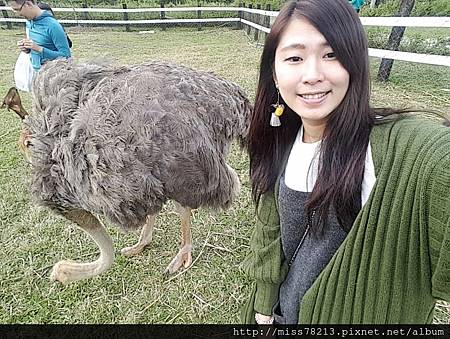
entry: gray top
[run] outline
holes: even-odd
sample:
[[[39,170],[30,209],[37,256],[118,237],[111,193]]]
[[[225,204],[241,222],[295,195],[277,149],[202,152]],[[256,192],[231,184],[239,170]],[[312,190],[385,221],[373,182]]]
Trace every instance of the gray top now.
[[[274,308],[275,322],[282,324],[297,324],[301,299],[330,260],[345,238],[347,234],[339,225],[335,213],[331,210],[322,236],[314,236],[310,230],[305,234],[308,222],[304,208],[310,193],[292,190],[285,185],[284,174],[280,181],[278,202],[281,228],[281,238],[284,255],[288,262],[292,261],[285,281],[281,284],[279,292],[279,301]]]

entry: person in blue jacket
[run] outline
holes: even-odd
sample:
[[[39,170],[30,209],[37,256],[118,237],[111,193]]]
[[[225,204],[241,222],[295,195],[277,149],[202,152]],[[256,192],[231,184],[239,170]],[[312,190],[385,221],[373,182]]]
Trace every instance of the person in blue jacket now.
[[[17,13],[21,16],[27,19],[26,26],[27,37],[18,42],[18,46],[21,51],[30,52],[31,63],[35,71],[38,71],[43,63],[47,61],[59,58],[69,58],[71,55],[68,40],[65,31],[59,22],[47,11],[43,10],[36,4],[34,0],[16,0],[8,2],[9,6]]]
[[[360,10],[365,3],[365,0],[350,0],[351,4],[358,13],[360,12]]]

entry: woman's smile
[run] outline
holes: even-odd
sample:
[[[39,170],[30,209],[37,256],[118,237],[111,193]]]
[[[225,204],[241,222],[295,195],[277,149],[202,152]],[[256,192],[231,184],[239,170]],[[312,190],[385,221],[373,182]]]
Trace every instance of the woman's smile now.
[[[332,91],[323,91],[325,92],[306,93],[297,95],[305,104],[310,105],[314,105],[314,106],[322,104],[327,98],[328,94]]]

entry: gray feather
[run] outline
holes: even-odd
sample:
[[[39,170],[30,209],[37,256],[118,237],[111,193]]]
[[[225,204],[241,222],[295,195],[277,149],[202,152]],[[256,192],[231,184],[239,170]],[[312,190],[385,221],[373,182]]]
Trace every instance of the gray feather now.
[[[126,229],[135,228],[143,224],[147,215],[157,213],[168,199],[176,200],[184,206],[195,208],[202,206],[227,209],[236,196],[239,184],[237,177],[225,163],[232,139],[245,138],[248,128],[251,105],[242,90],[236,85],[212,74],[162,62],[155,62],[128,67],[118,67],[96,64],[84,64],[63,60],[56,60],[46,64],[38,74],[34,83],[33,112],[24,122],[32,135],[31,145],[29,149],[33,171],[31,190],[36,202],[58,211],[77,208],[104,215],[112,222]]]

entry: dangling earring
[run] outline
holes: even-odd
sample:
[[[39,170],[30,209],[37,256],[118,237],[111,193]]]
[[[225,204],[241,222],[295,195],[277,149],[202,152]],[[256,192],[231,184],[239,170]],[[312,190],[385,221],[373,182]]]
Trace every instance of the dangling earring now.
[[[280,93],[278,89],[278,86],[276,86],[277,88],[277,103],[270,105],[275,108],[275,111],[272,113],[270,121],[270,126],[274,127],[278,127],[282,125],[281,124],[279,117],[283,114],[285,108],[283,104],[280,104]]]

